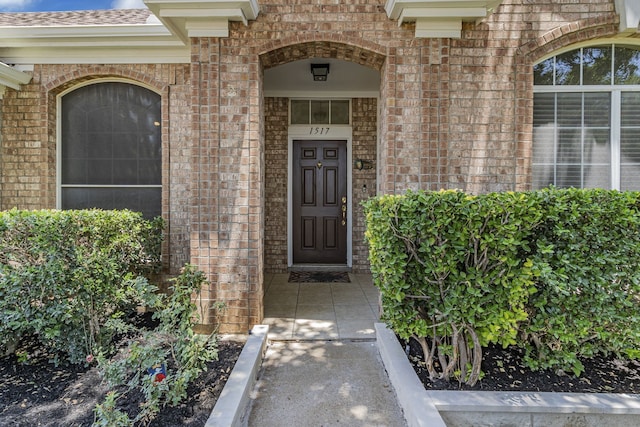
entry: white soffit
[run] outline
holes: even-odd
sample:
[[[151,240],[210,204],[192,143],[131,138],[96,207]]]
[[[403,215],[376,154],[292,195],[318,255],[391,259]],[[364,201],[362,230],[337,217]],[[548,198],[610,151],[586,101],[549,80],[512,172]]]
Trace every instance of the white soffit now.
[[[462,22],[477,21],[487,16],[497,7],[501,4],[502,0],[449,0],[445,1],[439,0],[387,0],[385,7],[386,13],[390,19],[398,20],[398,25],[408,22],[416,22],[415,36],[423,38],[461,38]]]
[[[146,5],[173,34],[180,38],[183,42],[187,43],[190,37],[228,37],[228,21],[239,21],[247,25],[249,20],[255,20],[260,12],[257,0],[240,0],[236,1],[222,0],[143,0]]]
[[[640,0],[615,0],[616,11],[620,17],[620,21],[619,28],[621,33],[625,33],[634,34],[640,31]]]
[[[0,99],[3,96],[5,88],[9,87],[16,90],[20,90],[20,85],[28,83],[31,79],[31,75],[25,73],[17,70],[1,62],[0,63]]]

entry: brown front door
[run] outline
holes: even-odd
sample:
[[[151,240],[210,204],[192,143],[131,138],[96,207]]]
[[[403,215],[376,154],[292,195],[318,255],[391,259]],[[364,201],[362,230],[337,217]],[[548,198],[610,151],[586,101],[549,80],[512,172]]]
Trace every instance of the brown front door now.
[[[347,264],[347,159],[346,141],[321,141],[293,140],[293,264],[323,263],[328,264]]]

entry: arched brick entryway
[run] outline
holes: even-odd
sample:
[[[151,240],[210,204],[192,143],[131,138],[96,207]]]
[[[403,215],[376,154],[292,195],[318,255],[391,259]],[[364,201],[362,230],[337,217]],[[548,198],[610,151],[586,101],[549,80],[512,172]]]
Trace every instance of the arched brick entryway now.
[[[288,118],[289,98],[281,97],[264,97],[265,131],[265,145],[265,273],[285,273],[288,267],[287,250],[287,221],[288,209],[287,205],[288,159]],[[386,58],[379,47],[372,46],[364,47],[358,45],[326,40],[322,41],[312,40],[276,47],[260,55],[261,64],[264,70],[297,61],[308,59],[345,61],[360,65],[380,72],[384,66]],[[367,248],[364,239],[364,225],[361,201],[375,194],[376,181],[376,168],[354,171],[351,178],[352,210],[351,251],[353,272],[368,272]],[[378,136],[378,120],[377,116],[379,97],[350,97],[352,109],[352,159],[368,159],[375,165]]]

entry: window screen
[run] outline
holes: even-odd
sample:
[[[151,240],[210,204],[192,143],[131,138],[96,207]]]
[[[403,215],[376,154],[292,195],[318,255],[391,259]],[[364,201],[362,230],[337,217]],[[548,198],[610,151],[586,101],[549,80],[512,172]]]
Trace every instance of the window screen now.
[[[129,209],[142,212],[148,218],[161,215],[161,180],[162,154],[160,121],[161,115],[161,101],[159,95],[140,86],[117,82],[88,85],[73,91],[63,97],[61,107],[61,163],[59,168],[61,176],[61,208],[66,209],[101,208],[106,209]]]

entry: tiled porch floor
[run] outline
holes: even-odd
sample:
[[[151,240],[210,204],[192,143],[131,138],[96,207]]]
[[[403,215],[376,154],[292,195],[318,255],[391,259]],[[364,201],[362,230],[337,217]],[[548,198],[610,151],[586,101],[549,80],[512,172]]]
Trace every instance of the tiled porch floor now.
[[[339,339],[375,339],[374,323],[378,320],[378,290],[373,286],[370,274],[349,274],[351,283],[288,283],[288,274],[265,274],[264,323],[269,325],[269,340],[316,340]]]

